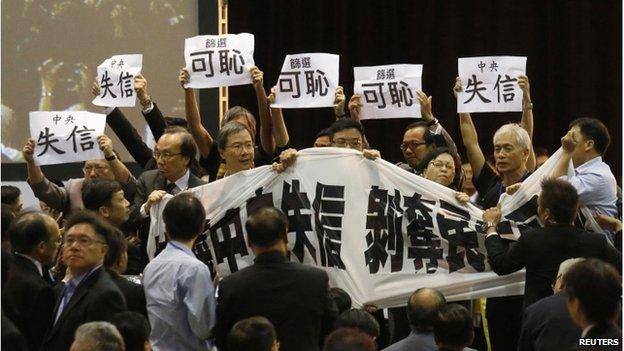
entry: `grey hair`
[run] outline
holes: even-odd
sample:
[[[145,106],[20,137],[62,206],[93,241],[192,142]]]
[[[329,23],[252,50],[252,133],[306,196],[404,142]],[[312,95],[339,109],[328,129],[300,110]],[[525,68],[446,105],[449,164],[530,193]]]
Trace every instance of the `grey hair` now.
[[[230,135],[244,131],[248,132],[251,137],[251,134],[247,128],[242,124],[236,121],[232,121],[227,123],[221,127],[218,133],[216,140],[219,150],[222,151],[226,148],[228,140]],[[253,136],[252,139],[253,141]]]
[[[121,335],[114,325],[108,322],[98,321],[100,322],[91,322],[80,325],[75,333],[74,343],[76,342],[85,343],[89,345],[93,351],[125,351],[125,345]]]
[[[501,136],[505,134],[510,134],[514,136],[517,146],[528,150],[531,144],[530,136],[526,130],[522,128],[519,124],[515,123],[509,123],[500,127],[495,133],[493,137],[493,143],[495,144],[497,139]]]
[[[559,269],[557,274],[558,278],[559,276],[563,276],[568,272],[571,267],[577,263],[582,262],[586,260],[585,258],[572,258],[564,261],[559,265]]]

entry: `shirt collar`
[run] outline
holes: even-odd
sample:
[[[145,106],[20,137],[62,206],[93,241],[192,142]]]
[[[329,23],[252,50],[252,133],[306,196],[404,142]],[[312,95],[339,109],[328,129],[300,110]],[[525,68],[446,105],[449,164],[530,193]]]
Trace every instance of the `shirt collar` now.
[[[172,248],[175,249],[180,250],[193,257],[196,257],[192,250],[185,244],[181,242],[173,240],[170,240],[167,245]]]
[[[590,330],[595,326],[595,324],[591,324],[584,329],[583,330],[581,336],[581,338],[585,338],[585,337]]]
[[[276,251],[271,251],[262,253],[255,257],[254,262],[254,263],[258,264],[275,263],[279,263],[286,262],[287,260],[285,256],[279,251],[275,250]]]
[[[34,259],[29,256],[20,253],[16,253],[16,254],[29,260],[35,265],[40,275],[43,277],[43,268],[40,262],[39,261]]]
[[[70,282],[74,283],[74,286],[79,286],[85,279],[91,275],[98,269],[103,266],[101,264],[94,267],[89,271],[79,276],[73,277],[70,280]]]
[[[602,163],[602,157],[600,156],[598,156],[586,162],[575,168],[575,172],[580,172],[593,167],[598,164]]]
[[[190,169],[187,169],[186,173],[184,175],[174,182],[178,188],[182,191],[187,190],[188,188],[188,184],[190,176]],[[167,183],[172,183],[168,181]]]

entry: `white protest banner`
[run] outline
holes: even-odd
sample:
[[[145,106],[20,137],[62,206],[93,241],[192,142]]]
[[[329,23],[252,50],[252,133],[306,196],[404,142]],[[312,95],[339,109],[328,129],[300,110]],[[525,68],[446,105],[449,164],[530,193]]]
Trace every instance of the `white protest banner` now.
[[[457,113],[484,112],[499,112],[522,111],[522,100],[523,94],[517,82],[517,77],[526,73],[526,57],[506,56],[497,56],[493,57],[458,58],[458,74],[462,83],[462,89],[457,98]]]
[[[73,162],[104,158],[97,141],[97,136],[103,134],[106,123],[106,115],[82,111],[36,111],[29,114],[30,132],[31,138],[35,140],[34,156],[38,164],[43,165]]]
[[[361,67],[354,67],[354,93],[361,95],[362,106],[360,115],[360,119],[377,119],[411,117],[421,117],[420,108],[416,93],[422,89],[421,81],[423,66],[412,64],[398,64],[394,65],[388,65]]]
[[[184,51],[186,67],[190,75],[189,83],[184,87],[191,88],[208,88],[252,84],[252,79],[249,70],[254,64],[253,54],[254,50],[254,35],[247,33],[239,34],[213,35],[203,35],[185,39],[185,47]]]
[[[287,55],[284,61],[277,84],[275,101],[270,107],[281,108],[300,108],[329,107],[334,106],[336,88],[339,80],[339,55],[323,53],[309,53],[303,54]]]
[[[95,97],[92,103],[97,106],[118,107],[134,107],[136,103],[134,85],[134,77],[140,73],[142,68],[142,54],[132,54],[130,55],[116,55],[102,62],[97,69],[97,80],[100,90],[99,96]]]

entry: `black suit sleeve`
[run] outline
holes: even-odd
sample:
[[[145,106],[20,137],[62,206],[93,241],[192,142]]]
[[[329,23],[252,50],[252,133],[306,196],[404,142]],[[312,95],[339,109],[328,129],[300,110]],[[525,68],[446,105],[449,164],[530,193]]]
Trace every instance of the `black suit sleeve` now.
[[[617,268],[619,273],[622,273],[621,263],[622,259],[621,252],[608,242],[606,238],[602,235],[604,249],[603,250],[604,253],[603,260]],[[619,235],[621,238],[621,233]],[[621,246],[621,241],[620,244]]]
[[[488,260],[494,272],[500,275],[510,274],[525,267],[525,240],[521,236],[516,243],[511,244],[508,250],[506,248],[502,238],[498,235],[492,235],[485,240],[485,244],[488,255]]]
[[[143,168],[152,157],[152,150],[145,144],[137,131],[121,111],[116,107],[111,113],[107,115],[107,123],[115,133],[138,164]]]
[[[533,326],[535,325],[536,321],[532,319],[533,315],[528,311],[530,310],[525,310],[524,315],[522,321],[522,325],[519,338],[518,345],[518,351],[534,351],[534,341],[537,337],[534,335]]]
[[[219,350],[223,351],[227,350],[227,336],[232,325],[231,318],[231,313],[228,312],[228,308],[227,287],[223,284],[223,280],[219,285],[219,294],[217,298],[216,315],[216,322],[212,332],[215,339],[215,344]]]
[[[153,103],[153,107],[151,111],[147,113],[142,112],[152,133],[155,140],[157,141],[162,135],[167,126],[167,124],[163,116],[156,103]]]
[[[323,314],[321,321],[321,341],[332,331],[334,323],[338,315],[338,309],[335,302],[331,297],[329,292],[328,275],[323,271],[324,287],[325,291],[324,298],[324,306],[325,306]]]

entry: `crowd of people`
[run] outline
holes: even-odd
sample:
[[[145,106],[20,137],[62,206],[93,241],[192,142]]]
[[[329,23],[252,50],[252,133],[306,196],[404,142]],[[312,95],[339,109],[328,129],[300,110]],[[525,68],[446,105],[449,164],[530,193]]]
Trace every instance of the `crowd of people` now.
[[[459,113],[460,136],[451,136],[433,114],[432,98],[418,91],[422,117],[405,129],[400,147],[405,160],[396,166],[455,191],[458,202],[475,204],[484,210],[482,229],[491,269],[501,276],[526,268],[525,295],[489,299],[484,307],[478,300],[449,303],[441,292],[425,285],[414,292],[402,307],[387,310],[371,305],[353,309],[350,295],[337,287],[330,287],[326,271],[288,260],[288,217],[277,207],[262,207],[247,215],[245,240],[255,256],[254,264],[221,278],[193,254],[193,243],[204,232],[206,213],[200,201],[186,190],[265,164],[280,172],[295,164],[298,152],[291,145],[282,110],[271,107],[276,91],[265,92],[262,72],[255,66],[251,70],[260,123],[246,107],[231,107],[223,116],[218,134],[212,135],[203,125],[194,90],[183,86],[190,80],[187,70],[180,70],[179,81],[185,93],[186,118],[164,117],[148,90],[147,79],[139,74],[133,83],[145,118],[157,142],[152,151],[119,108],[106,108],[107,122],[143,171],[134,176],[120,159],[109,136],[101,135],[97,140],[105,158],[83,162],[84,177],[60,182],[47,177],[34,158],[35,140],[29,139],[22,150],[27,167],[26,180],[41,203],[41,211],[24,207],[18,187],[2,186],[2,348],[21,350],[363,350],[517,350],[621,349],[621,199],[614,175],[602,158],[610,143],[609,129],[597,118],[576,118],[561,140],[562,155],[553,173],[541,183],[536,215],[543,226],[523,232],[517,241],[504,240],[496,230],[501,219],[500,196],[517,191],[520,184],[549,157],[547,152],[533,148],[533,114],[528,76],[520,76],[517,82],[524,95],[521,123],[506,123],[493,134],[494,159],[485,156],[469,113]],[[362,96],[346,98],[341,87],[336,90],[335,123],[318,132],[314,147],[352,148],[371,160],[383,157],[383,151],[369,145],[360,118]],[[162,211],[168,241],[150,262],[146,250],[150,221],[150,209],[168,194],[174,195]],[[577,225],[579,207],[587,207],[606,231],[594,234]],[[467,156],[461,159],[455,141],[462,140]],[[456,96],[463,88],[458,77],[453,90]],[[92,93],[98,95],[98,84],[94,84]]]

